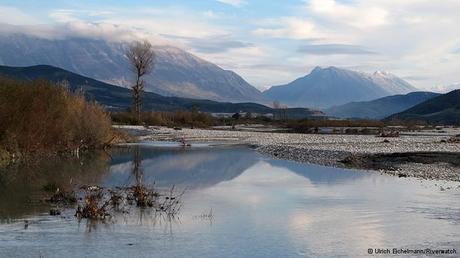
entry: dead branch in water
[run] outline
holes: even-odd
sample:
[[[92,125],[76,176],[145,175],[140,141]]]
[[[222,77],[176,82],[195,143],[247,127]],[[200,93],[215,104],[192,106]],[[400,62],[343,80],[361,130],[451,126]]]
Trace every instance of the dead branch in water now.
[[[113,216],[115,212],[129,213],[130,208],[134,206],[143,209],[151,209],[156,212],[164,214],[169,217],[173,217],[177,215],[182,205],[180,200],[184,192],[176,193],[174,185],[170,190],[165,193],[161,193],[157,191],[152,187],[148,187],[141,184],[127,187],[118,187],[113,189],[94,186],[87,186],[81,187],[83,197],[81,197],[75,214],[76,218],[83,218],[101,220],[105,220]]]

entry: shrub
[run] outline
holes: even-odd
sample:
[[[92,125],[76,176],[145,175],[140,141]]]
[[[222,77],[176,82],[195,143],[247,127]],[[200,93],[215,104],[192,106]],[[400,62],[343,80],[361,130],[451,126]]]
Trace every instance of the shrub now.
[[[200,128],[208,127],[214,125],[215,121],[213,117],[206,113],[199,112],[179,111],[173,112],[143,112],[141,115],[143,123],[147,125],[160,126],[167,126],[171,127],[175,126],[179,126],[202,127]],[[111,116],[113,122],[123,124],[136,124],[137,120],[135,114],[131,112],[119,112],[117,113],[112,113]]]
[[[102,146],[110,140],[112,131],[110,118],[100,106],[93,102],[87,102],[82,94],[70,92],[68,89],[45,80],[25,81],[18,81],[4,78],[0,78],[0,144],[9,152],[28,156],[32,155],[55,154],[83,148],[97,148]]]
[[[312,128],[325,127],[384,127],[385,123],[381,121],[375,120],[299,120],[297,121],[293,121],[289,122],[287,126],[292,129],[296,132],[310,132]]]

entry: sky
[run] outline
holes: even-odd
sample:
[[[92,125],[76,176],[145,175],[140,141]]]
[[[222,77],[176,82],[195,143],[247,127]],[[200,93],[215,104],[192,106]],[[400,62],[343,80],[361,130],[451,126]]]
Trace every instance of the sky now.
[[[182,48],[223,68],[235,71],[250,83],[262,90],[274,85],[284,84],[307,74],[316,66],[335,66],[364,72],[387,71],[401,77],[420,89],[444,91],[453,85],[460,83],[460,0],[288,0],[278,1],[256,0],[141,0],[96,1],[92,0],[68,1],[64,0],[0,0],[0,24],[15,25],[14,28],[45,37],[69,37],[77,35],[116,41],[131,39],[135,37],[149,39],[154,44],[171,44]]]

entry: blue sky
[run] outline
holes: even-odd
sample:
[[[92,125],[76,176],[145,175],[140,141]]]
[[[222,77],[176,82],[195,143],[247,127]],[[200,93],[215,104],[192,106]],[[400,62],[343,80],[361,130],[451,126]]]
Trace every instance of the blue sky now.
[[[460,1],[454,0],[433,1],[427,0],[296,0],[272,1],[253,0],[147,1],[107,1],[70,1],[60,0],[20,1],[0,0],[0,23],[17,25],[25,31],[45,37],[68,37],[74,35],[111,40],[125,40],[131,36],[150,39],[154,44],[172,44],[187,50],[226,69],[234,70],[255,86],[262,89],[274,85],[286,83],[307,73],[316,66],[337,66],[367,72],[385,70],[402,77],[421,89],[442,89],[446,86],[460,82],[458,70],[460,66],[460,30],[456,29],[460,21]]]

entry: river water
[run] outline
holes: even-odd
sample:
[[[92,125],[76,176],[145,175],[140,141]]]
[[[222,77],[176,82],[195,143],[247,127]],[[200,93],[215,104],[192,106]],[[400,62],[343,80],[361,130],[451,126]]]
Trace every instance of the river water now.
[[[460,252],[460,189],[457,184],[392,177],[376,173],[308,165],[266,157],[246,147],[231,147],[203,146],[183,149],[168,145],[147,144],[113,150],[110,155],[101,154],[70,161],[47,161],[33,169],[12,169],[0,172],[0,257],[235,257],[350,257],[367,256],[370,248],[374,252],[378,249],[455,249]],[[48,206],[38,201],[44,185],[80,184],[95,184],[107,187],[124,186],[134,184],[133,167],[141,168],[144,182],[160,188],[173,186],[186,191],[181,201],[183,206],[178,216],[173,219],[155,216],[147,210],[134,209],[128,214],[117,214],[112,221],[104,223],[76,219],[72,208],[65,209],[61,216],[50,216]],[[441,183],[446,190],[440,190]]]

